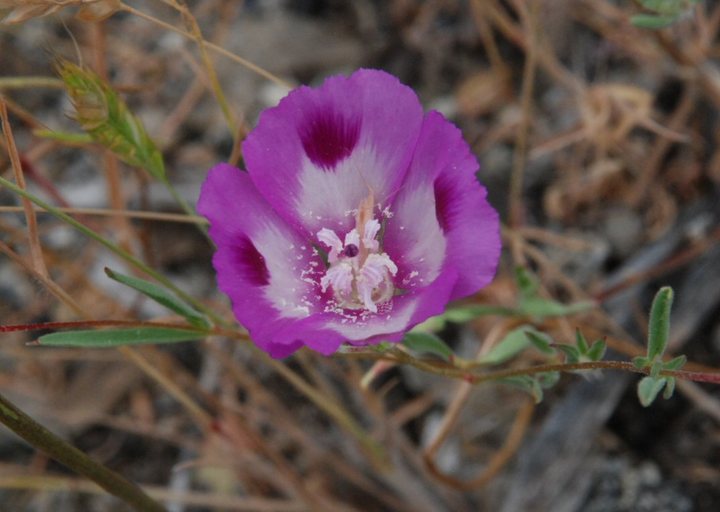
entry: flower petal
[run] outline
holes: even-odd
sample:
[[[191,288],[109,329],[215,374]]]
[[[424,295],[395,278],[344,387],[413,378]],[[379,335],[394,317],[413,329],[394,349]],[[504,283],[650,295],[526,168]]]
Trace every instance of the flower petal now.
[[[453,267],[459,274],[450,299],[456,299],[474,293],[490,282],[495,273],[501,247],[497,212],[486,201],[486,190],[478,181],[475,175],[478,165],[460,131],[437,112],[429,112],[426,116],[411,165],[401,189],[391,208],[393,216],[387,223],[383,247],[399,268],[397,286],[409,288],[426,285],[444,268]]]
[[[234,312],[241,324],[246,327],[257,344],[271,353],[284,354],[300,347],[293,339],[289,341],[277,338],[272,334],[284,325],[321,311],[319,275],[324,269],[321,259],[299,234],[280,218],[258,193],[247,174],[227,164],[221,164],[211,169],[203,186],[198,203],[198,211],[210,221],[210,235],[217,245],[213,261],[220,289],[231,298]]]
[[[331,77],[318,88],[301,87],[290,93],[277,107],[266,110],[261,116],[257,127],[248,136],[243,145],[243,154],[253,183],[278,213],[287,221],[313,235],[324,227],[341,233],[353,228],[353,211],[368,194],[374,194],[376,203],[386,204],[397,189],[406,172],[422,124],[422,109],[414,92],[387,73],[375,70],[360,70],[347,77]]]

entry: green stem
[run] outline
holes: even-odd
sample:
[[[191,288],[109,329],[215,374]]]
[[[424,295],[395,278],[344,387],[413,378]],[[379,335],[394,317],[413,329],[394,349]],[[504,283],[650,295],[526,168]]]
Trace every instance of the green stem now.
[[[58,88],[63,88],[64,84],[62,80],[53,77],[31,76],[17,76],[13,77],[4,77],[0,78],[0,89],[21,89],[33,87]]]
[[[90,238],[96,241],[124,260],[154,279],[172,291],[179,297],[191,304],[219,324],[225,324],[224,320],[212,310],[196,299],[179,288],[169,279],[129,253],[111,242],[98,233],[92,230],[65,213],[26,191],[7,179],[0,177],[0,184],[44,209],[57,218],[72,226]]]
[[[140,512],[165,512],[166,510],[161,504],[151,498],[138,486],[117,473],[97,462],[75,447],[58,437],[28,416],[0,394],[0,421],[6,426],[34,447],[81,475],[93,481],[108,492],[122,500]]]
[[[198,215],[194,208],[186,201],[169,180],[165,179],[163,182],[167,189],[178,204],[189,216],[194,217]],[[208,228],[206,224],[195,223],[197,227],[208,240],[213,248],[215,247],[214,243],[208,234]]]

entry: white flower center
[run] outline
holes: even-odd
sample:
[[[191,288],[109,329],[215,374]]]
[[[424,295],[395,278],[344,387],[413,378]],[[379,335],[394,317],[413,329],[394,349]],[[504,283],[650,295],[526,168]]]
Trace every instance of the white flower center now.
[[[358,215],[356,227],[347,233],[343,243],[333,230],[323,228],[317,234],[318,240],[330,248],[328,259],[329,267],[320,282],[323,292],[330,287],[340,307],[350,309],[364,309],[376,313],[378,309],[377,305],[386,302],[393,296],[394,290],[392,278],[398,271],[397,267],[387,254],[380,251],[380,244],[376,238],[380,229],[380,223],[374,218],[367,220],[367,215]],[[358,231],[362,230],[362,237]]]

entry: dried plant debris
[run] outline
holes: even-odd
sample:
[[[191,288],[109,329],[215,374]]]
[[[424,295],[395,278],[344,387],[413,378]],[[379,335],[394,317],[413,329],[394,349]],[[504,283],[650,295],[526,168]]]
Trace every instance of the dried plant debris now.
[[[76,14],[77,18],[86,21],[97,21],[107,18],[119,9],[120,0],[0,0],[0,22],[7,24],[18,24],[34,18],[46,16],[68,7],[78,7]]]

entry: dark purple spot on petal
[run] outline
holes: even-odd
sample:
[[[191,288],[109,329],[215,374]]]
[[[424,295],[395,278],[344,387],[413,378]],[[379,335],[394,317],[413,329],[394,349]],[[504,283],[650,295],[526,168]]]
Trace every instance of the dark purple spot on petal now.
[[[352,244],[348,244],[344,249],[344,251],[343,251],[345,255],[346,256],[351,258],[357,256],[359,253],[359,249],[356,245]]]
[[[256,248],[250,239],[243,235],[236,243],[233,248],[234,263],[238,272],[252,284],[258,286],[264,286],[270,283],[270,275],[264,257]]]
[[[327,170],[332,170],[336,164],[349,156],[357,143],[360,131],[360,120],[348,118],[329,110],[325,110],[314,113],[306,122],[300,131],[301,142],[306,153],[314,164]]]
[[[449,180],[441,175],[434,183],[435,211],[438,222],[442,230],[447,233],[452,227],[457,209],[456,205],[459,199],[457,190],[456,192]]]

